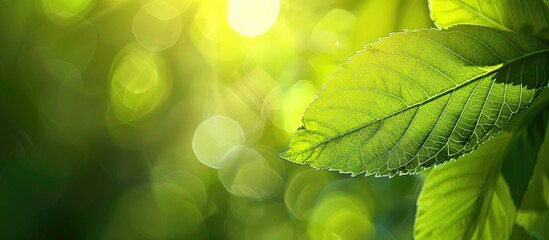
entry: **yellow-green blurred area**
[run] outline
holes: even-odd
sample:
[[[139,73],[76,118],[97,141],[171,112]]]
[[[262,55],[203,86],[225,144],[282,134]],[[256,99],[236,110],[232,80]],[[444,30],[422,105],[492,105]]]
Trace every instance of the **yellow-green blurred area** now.
[[[416,201],[422,180],[421,176],[409,176],[390,179],[357,177],[324,171],[290,163],[279,158],[277,154],[285,149],[291,133],[299,126],[302,113],[332,72],[363,46],[396,30],[431,27],[426,0],[86,0],[0,0],[0,137],[0,239],[411,239]]]

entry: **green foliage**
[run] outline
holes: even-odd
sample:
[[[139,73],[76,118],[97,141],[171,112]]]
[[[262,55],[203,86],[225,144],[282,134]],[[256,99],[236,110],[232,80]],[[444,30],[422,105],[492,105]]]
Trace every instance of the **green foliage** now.
[[[462,155],[471,151],[503,127],[515,115],[527,107],[547,81],[545,70],[549,67],[545,53],[549,51],[540,44],[521,35],[489,28],[470,25],[453,27],[447,30],[421,30],[395,34],[370,45],[353,57],[335,73],[304,114],[303,125],[292,138],[289,148],[281,157],[299,163],[309,163],[314,167],[366,175],[375,174],[379,176],[413,173],[421,169]]]
[[[547,221],[549,214],[549,163],[547,155],[549,152],[549,141],[544,141],[539,152],[538,160],[526,192],[522,200],[517,216],[518,233],[521,230],[526,230],[531,235],[537,237],[537,239],[545,239],[549,238],[549,221]],[[547,122],[549,115],[549,111],[545,111],[538,115],[538,119],[546,118],[542,121]],[[549,131],[546,131],[545,135],[545,139],[549,139]]]
[[[525,194],[533,174],[540,149],[544,139],[549,117],[549,99],[547,90],[543,90],[541,97],[531,109],[518,122],[514,128],[512,128],[517,139],[508,152],[505,160],[502,166],[502,174],[508,184],[514,201],[516,206],[521,206]],[[533,119],[524,120],[527,116]]]
[[[460,24],[471,24],[491,27],[509,31],[515,31],[530,36],[544,37],[549,37],[549,23],[548,10],[549,2],[540,0],[524,0],[520,1],[506,0],[485,1],[471,0],[430,0],[431,12],[431,16],[437,26],[442,28],[446,28]]]
[[[459,29],[466,31],[480,27],[449,26],[436,30],[429,13],[438,9],[427,0],[342,0],[338,1],[246,0],[209,1],[199,0],[0,0],[0,134],[0,239],[176,239],[414,239],[417,199],[428,172],[394,178],[358,178],[280,160],[278,154],[286,145],[291,134],[301,123],[302,114],[324,81],[363,45],[403,29],[425,29],[398,34],[375,45],[395,52],[405,49],[429,58],[434,65],[460,64],[459,57],[452,62],[443,59],[449,53],[439,46],[441,54],[425,50],[432,43],[418,38],[427,34],[446,44],[444,34]],[[445,199],[436,194],[437,187],[424,191],[422,197],[431,195],[434,207],[438,201],[454,207],[465,201],[490,204],[486,214],[477,214],[464,206],[437,213],[436,208],[424,207],[416,226],[437,226],[436,231],[422,230],[421,239],[430,233],[442,233],[441,239],[460,236],[459,227],[442,225],[457,212],[479,226],[469,225],[469,235],[484,237],[495,225],[507,231],[493,232],[492,238],[512,235],[515,239],[549,239],[549,140],[541,144],[549,110],[534,114],[532,107],[546,100],[535,98],[529,107],[513,118],[511,125],[524,116],[532,116],[533,122],[521,127],[503,127],[499,134],[516,138],[499,169],[485,164],[489,146],[503,150],[498,134],[462,159],[447,164],[449,170],[470,158],[475,158],[471,166],[482,166],[475,172],[497,171],[506,184],[493,185],[480,175],[463,176],[433,168],[427,182],[449,177],[479,179],[475,186],[491,186],[498,195],[481,192],[487,201],[476,201],[471,192],[455,191],[469,198]],[[547,1],[528,2],[508,1],[511,7],[490,0],[470,4],[484,10],[499,4],[512,22],[527,21],[523,30],[484,24],[532,42],[549,43],[540,16],[547,13]],[[406,68],[411,59],[395,56],[394,65],[424,84],[430,92],[432,83],[448,83],[421,73],[426,67]],[[501,64],[458,67],[485,74],[507,68]],[[488,29],[474,32],[476,38],[499,31]],[[534,61],[526,58],[510,64],[525,67]],[[408,47],[411,38],[417,39],[419,48]],[[525,83],[533,79],[530,72],[523,72]],[[531,94],[536,91],[523,83],[523,90]],[[518,89],[518,83],[508,83],[509,89]],[[490,220],[491,213],[498,213],[498,221]],[[506,207],[507,211],[495,211],[495,206]],[[508,67],[512,77],[520,74]],[[472,79],[471,85],[487,80]],[[360,63],[361,54],[350,65]],[[430,218],[441,220],[437,223],[429,222]],[[482,51],[482,47],[464,53]],[[337,121],[351,121],[341,116]],[[499,42],[495,37],[486,42]],[[504,86],[500,80],[493,85]],[[509,102],[517,100],[506,95]],[[383,105],[395,105],[386,100]]]
[[[454,159],[461,158],[431,170],[417,203],[418,209],[415,227],[415,239],[501,239],[530,237],[545,238],[549,208],[548,185],[548,160],[538,156],[544,140],[549,116],[549,93],[547,89],[549,62],[549,2],[540,0],[516,1],[430,0],[431,17],[438,29],[409,30],[391,35],[367,46],[336,71],[304,113],[301,127],[293,134],[288,149],[280,155],[289,161],[344,173],[384,176],[405,175]],[[542,90],[541,99],[535,99]]]
[[[415,235],[417,239],[438,239],[442,236],[446,236],[450,239],[508,239],[514,225],[515,209],[506,184],[503,179],[491,165],[493,161],[478,161],[474,158],[464,158],[464,159],[441,167],[433,172],[433,176],[426,182],[418,203],[418,215],[416,219]],[[502,142],[495,139],[485,146],[493,146]],[[469,176],[464,180],[462,176]],[[501,134],[505,138],[509,137]],[[497,160],[497,156],[492,158]],[[492,154],[498,156],[501,154]]]
[[[513,201],[516,194],[521,199],[527,186],[515,185],[510,189],[501,171],[507,171],[507,175],[520,175],[524,171],[520,168],[510,169],[501,169],[502,165],[513,165],[509,162],[536,162],[537,154],[525,153],[525,151],[531,151],[537,153],[540,149],[543,138],[532,138],[541,132],[542,137],[545,130],[545,125],[540,129],[536,125],[539,121],[539,117],[549,110],[549,91],[545,90],[540,98],[527,112],[523,114],[501,133],[474,152],[460,159],[433,169],[425,181],[423,190],[418,200],[418,211],[416,221],[416,239],[437,239],[444,235],[452,239],[508,239],[512,232],[515,223],[516,211],[516,206],[520,206],[520,202]],[[532,149],[523,147],[523,142],[529,142]],[[525,158],[516,157],[520,155]]]

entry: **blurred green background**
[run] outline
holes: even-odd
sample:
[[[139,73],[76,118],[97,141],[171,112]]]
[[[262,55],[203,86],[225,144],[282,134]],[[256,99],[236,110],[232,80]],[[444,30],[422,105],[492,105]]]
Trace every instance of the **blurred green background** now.
[[[426,0],[154,0],[0,0],[0,137],[0,239],[412,239],[415,203],[422,181],[421,175],[392,178],[352,177],[285,162],[277,154],[285,149],[291,133],[299,126],[302,113],[332,72],[350,56],[367,44],[394,31],[432,26]]]

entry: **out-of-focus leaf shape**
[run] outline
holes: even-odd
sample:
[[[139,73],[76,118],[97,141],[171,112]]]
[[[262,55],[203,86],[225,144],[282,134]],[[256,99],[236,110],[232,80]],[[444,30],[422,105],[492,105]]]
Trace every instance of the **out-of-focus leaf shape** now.
[[[500,134],[477,151],[464,157],[458,161],[452,162],[434,169],[427,178],[418,201],[418,210],[415,228],[415,239],[508,239],[514,226],[516,210],[507,185],[499,173],[499,163],[506,155],[507,151],[500,151],[506,147],[510,147],[515,141],[512,133],[506,132]]]
[[[527,112],[521,115],[501,133],[474,152],[457,161],[449,163],[434,169],[425,181],[423,189],[418,201],[418,211],[416,219],[415,232],[416,239],[439,239],[443,237],[450,239],[509,239],[515,224],[516,208],[513,200],[518,191],[521,195],[520,200],[525,193],[512,188],[510,192],[504,177],[500,172],[502,165],[509,167],[509,162],[514,162],[518,152],[523,151],[521,142],[529,140],[528,132],[533,131],[539,118],[544,112],[549,104],[549,91],[545,90],[540,97]],[[514,173],[522,176],[524,168],[517,168]],[[537,147],[536,153],[542,143],[532,140]],[[511,174],[511,170],[507,170],[507,174]],[[516,182],[513,187],[518,188]],[[521,187],[526,189],[526,185]]]
[[[463,25],[444,30],[426,29],[397,33],[370,45],[354,56],[335,73],[306,111],[302,120],[303,124],[292,137],[289,148],[280,155],[285,159],[302,164],[309,164],[316,168],[335,170],[346,173],[383,176],[401,174],[414,173],[421,169],[462,155],[475,149],[503,127],[518,113],[529,106],[541,88],[547,84],[548,50],[535,41],[518,34],[481,26]]]
[[[545,221],[549,215],[549,140],[549,132],[546,131],[545,136],[545,140],[540,148],[536,165],[527,190],[524,196],[517,215],[517,224],[521,226],[526,231],[537,239],[545,239],[549,238],[549,234],[548,227],[549,221]],[[549,110],[547,106],[544,111],[537,116],[549,117]],[[546,124],[549,122],[545,119]]]
[[[549,116],[549,88],[542,91],[540,97],[530,108],[525,117],[529,117],[521,122],[522,126],[517,126],[514,133],[517,139],[511,147],[502,167],[501,172],[509,187],[514,202],[516,206],[520,206],[527,190],[535,168],[539,152],[544,140]]]
[[[431,17],[437,26],[443,28],[447,28],[459,24],[472,24],[492,27],[504,30],[519,32],[530,36],[535,35],[549,37],[549,2],[542,0],[523,0],[519,1],[513,0],[490,0],[486,1],[472,0],[430,0]]]
[[[549,239],[549,210],[545,210],[540,212],[527,210],[520,210],[517,214],[517,223],[515,228],[511,239]],[[525,232],[529,237],[521,237]]]

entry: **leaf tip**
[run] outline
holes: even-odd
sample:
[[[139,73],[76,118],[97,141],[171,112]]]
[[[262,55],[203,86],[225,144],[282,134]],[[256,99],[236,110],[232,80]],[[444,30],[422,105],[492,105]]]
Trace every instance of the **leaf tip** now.
[[[285,151],[279,153],[279,157],[285,160],[290,161],[291,161],[289,155],[287,154],[288,150],[287,148],[286,150],[283,150]]]
[[[279,157],[285,160],[295,163],[300,164],[305,164],[309,162],[305,160],[307,159],[299,158],[299,154],[295,152],[291,146],[284,150],[283,152],[279,153]]]

